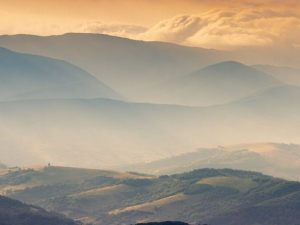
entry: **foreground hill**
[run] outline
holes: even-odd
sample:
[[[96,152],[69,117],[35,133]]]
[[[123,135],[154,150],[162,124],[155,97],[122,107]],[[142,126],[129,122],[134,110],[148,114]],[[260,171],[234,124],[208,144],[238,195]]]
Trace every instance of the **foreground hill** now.
[[[0,47],[0,100],[27,99],[69,98],[93,98],[100,97],[118,99],[122,98],[110,88],[85,71],[64,61],[33,55],[16,53]]]
[[[137,41],[128,39],[98,34],[66,34],[64,35],[52,36],[46,37],[27,35],[0,36],[0,46],[8,48],[15,51],[46,56],[59,59],[65,60],[84,69],[98,78],[107,84],[115,90],[133,98],[136,97],[134,90],[155,82],[189,73],[207,65],[230,59],[229,53],[226,52],[187,47],[166,43]]]
[[[148,101],[162,103],[169,103],[183,105],[202,106],[220,104],[229,102],[240,99],[256,92],[262,89],[277,86],[283,83],[267,74],[237,62],[231,62],[225,62],[209,66],[190,74],[169,80],[155,87],[150,91],[148,91],[149,95],[145,97]]]
[[[48,167],[13,171],[0,176],[1,188],[10,197],[41,206],[49,210],[60,212],[74,219],[79,219],[83,222],[106,225],[119,224],[130,224],[160,221],[182,221],[193,224],[205,223],[219,225],[227,224],[238,225],[242,224],[249,225],[259,224],[274,225],[297,224],[300,218],[299,209],[300,184],[270,177],[258,173],[225,169],[203,169],[177,175],[156,177],[133,173],[129,174],[100,171],[88,172],[89,176],[83,177],[82,174],[87,174],[86,170],[78,169],[67,168]],[[74,179],[64,182],[65,173],[72,173],[73,179],[77,176],[78,180]],[[52,179],[50,175],[57,178]]]
[[[7,102],[0,102],[1,138],[0,143],[3,147],[1,161],[9,165],[24,165],[41,164],[45,165],[49,162],[55,165],[79,166],[93,168],[110,168],[127,164],[156,160],[193,151],[201,146],[214,147],[220,145],[228,145],[234,143],[276,142],[283,143],[300,143],[300,130],[300,88],[296,86],[280,86],[262,91],[257,94],[239,101],[211,107],[186,107],[171,105],[162,105],[130,103],[105,99],[70,99],[34,100]]]
[[[195,169],[206,168],[231,168],[236,169],[258,171],[266,174],[291,180],[296,180],[300,181],[300,169],[299,165],[300,155],[299,153],[300,149],[300,145],[289,144],[291,145],[271,143],[255,143],[253,144],[245,144],[226,146],[220,146],[216,148],[208,149],[202,148],[197,150],[197,151],[151,162],[132,165],[121,169],[123,170],[134,171],[158,175],[181,173],[190,171]]]
[[[281,80],[281,81],[291,85],[296,85],[300,86],[300,69],[293,68],[287,67],[281,67],[266,65],[255,65],[251,67],[261,71],[269,74],[273,76],[279,80]]]
[[[61,215],[56,213],[50,213],[41,208],[30,205],[27,205],[15,200],[10,199],[2,196],[0,196],[0,224],[3,225],[42,225],[40,224],[47,225],[76,225],[82,224],[69,219],[68,219]]]

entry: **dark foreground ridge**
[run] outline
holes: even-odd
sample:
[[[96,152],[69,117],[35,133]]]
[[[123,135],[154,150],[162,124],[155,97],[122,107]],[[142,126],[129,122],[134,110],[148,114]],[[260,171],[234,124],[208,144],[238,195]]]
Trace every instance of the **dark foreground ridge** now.
[[[155,222],[143,223],[139,223],[135,225],[190,225],[188,224],[183,222],[175,221],[167,221],[163,222]]]
[[[49,212],[41,208],[25,204],[19,201],[13,200],[6,197],[0,196],[0,224],[3,225],[81,225],[81,222],[74,222],[73,220],[69,219],[64,216],[57,213]]]

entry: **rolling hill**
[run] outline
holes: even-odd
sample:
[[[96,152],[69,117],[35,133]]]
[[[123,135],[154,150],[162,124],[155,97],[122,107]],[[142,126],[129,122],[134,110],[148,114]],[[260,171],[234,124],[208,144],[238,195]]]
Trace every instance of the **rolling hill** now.
[[[7,168],[2,170],[2,176],[6,178],[1,180],[1,185],[0,183],[1,190],[0,194],[4,194],[10,190],[12,191],[23,190],[27,188],[27,187],[31,188],[42,185],[50,186],[59,184],[70,185],[76,183],[80,183],[86,180],[91,179],[97,177],[110,177],[114,179],[134,179],[132,178],[138,179],[144,177],[137,174],[133,174],[113,171],[105,170],[82,169],[78,168],[59,167],[47,166],[29,166],[31,167],[15,168]]]
[[[35,224],[54,225],[52,224],[59,225],[80,225],[80,222],[76,222],[70,219],[65,218],[64,216],[53,212],[48,212],[41,208],[34,206],[25,204],[15,200],[10,199],[6,197],[0,196],[0,225],[22,225]]]
[[[193,151],[200,147],[212,148],[219,145],[225,146],[234,143],[255,143],[260,142],[299,143],[300,109],[300,88],[296,86],[282,86],[267,89],[245,99],[226,104],[209,107],[187,107],[172,105],[163,105],[130,103],[105,99],[64,99],[13,101],[0,103],[1,137],[0,142],[3,147],[1,161],[9,165],[20,165],[45,164],[50,163],[56,165],[79,166],[93,168],[112,168],[132,163],[147,162]]]
[[[281,80],[281,81],[291,85],[295,85],[300,86],[300,70],[295,68],[287,67],[280,67],[268,65],[255,65],[251,67],[261,71],[269,74],[275,77],[276,79]]]
[[[166,221],[182,221],[192,224],[205,223],[219,225],[227,224],[238,225],[243,224],[247,225],[262,224],[270,225],[277,224],[297,224],[300,218],[298,213],[299,209],[300,183],[275,178],[254,172],[225,169],[203,169],[185,173],[168,176],[153,177],[134,173],[124,173],[101,171],[93,171],[73,168],[51,167],[53,166],[12,171],[0,176],[1,186],[7,196],[62,213],[74,219],[78,219],[85,223],[102,224],[129,224]],[[66,182],[62,181],[70,172],[73,178]]]
[[[225,60],[231,60],[230,53],[226,52],[181,46],[169,43],[151,42],[147,42],[139,41],[99,34],[78,34],[75,33],[62,35],[45,37],[28,35],[14,35],[10,36],[6,35],[0,37],[0,46],[10,49],[14,51],[46,56],[67,61],[84,69],[120,93],[134,100],[137,96],[135,89],[141,90],[144,86],[194,71],[202,67]]]
[[[121,99],[121,96],[119,95],[110,88],[85,71],[67,62],[63,61],[35,55],[24,54],[13,52],[7,49],[0,48],[0,100],[32,99],[65,98],[93,98],[100,97],[116,99]]]
[[[156,161],[132,165],[120,169],[127,171],[134,171],[158,175],[169,174],[167,175],[186,172],[196,169],[207,168],[230,168],[235,169],[257,171],[266,174],[287,179],[300,181],[300,175],[299,177],[300,168],[299,164],[300,156],[299,154],[300,146],[291,144],[291,145],[271,143],[258,143],[254,144],[244,144],[225,146],[220,146],[216,148],[209,149],[201,148],[196,151]]]
[[[209,66],[187,75],[172,79],[162,83],[162,84],[154,87],[150,87],[150,90],[145,93],[150,94],[141,98],[143,99],[147,99],[147,101],[158,103],[167,103],[183,105],[200,106],[205,106],[225,103],[241,99],[262,89],[277,86],[283,84],[278,80],[267,74],[237,62],[229,61],[231,62],[224,62]]]

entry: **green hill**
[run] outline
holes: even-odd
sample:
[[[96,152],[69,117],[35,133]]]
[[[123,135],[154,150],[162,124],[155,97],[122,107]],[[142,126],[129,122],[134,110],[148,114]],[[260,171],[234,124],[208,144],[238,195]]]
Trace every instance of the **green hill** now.
[[[5,195],[28,203],[37,205],[51,211],[59,212],[71,218],[84,222],[104,225],[141,223],[167,221],[183,221],[187,223],[203,223],[219,225],[227,224],[238,225],[243,224],[247,225],[262,224],[270,225],[279,224],[297,224],[300,218],[298,201],[300,194],[300,184],[270,177],[259,173],[254,172],[224,169],[203,169],[185,173],[168,176],[153,177],[135,173],[122,173],[107,171],[88,170],[71,168],[49,167],[44,168],[36,167],[31,169],[11,171],[0,176],[1,189]],[[259,212],[257,217],[252,215]]]

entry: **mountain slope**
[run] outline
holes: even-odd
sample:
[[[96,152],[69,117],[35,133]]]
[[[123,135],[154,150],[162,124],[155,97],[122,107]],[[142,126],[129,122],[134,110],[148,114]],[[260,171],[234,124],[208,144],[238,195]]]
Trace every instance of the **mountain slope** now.
[[[24,170],[13,172],[0,176],[3,186],[12,183],[23,188],[14,190],[13,186],[8,187],[6,194],[11,197],[42,206],[49,210],[61,212],[74,219],[79,219],[83,222],[106,225],[111,224],[133,224],[140,222],[180,220],[192,224],[206,223],[208,224],[223,225],[225,220],[227,224],[239,225],[243,224],[247,225],[262,224],[270,225],[277,224],[297,224],[299,220],[299,206],[300,186],[299,182],[291,182],[266,176],[262,174],[253,172],[224,169],[205,169],[169,176],[153,177],[137,175],[130,177],[123,176],[116,177],[108,173],[104,176],[95,174],[86,179],[74,180],[70,183],[63,183],[63,177],[60,182],[53,182],[49,185],[45,185],[45,180],[42,175],[45,171],[55,177],[59,177],[60,171],[65,170],[71,171],[73,169],[50,167],[46,167],[44,171]],[[79,169],[73,168],[78,174],[83,172]],[[24,183],[16,184],[16,178]],[[27,180],[19,178],[27,176]]]
[[[276,86],[282,84],[280,81],[269,75],[236,62],[225,62],[217,64],[202,69],[187,75],[176,78],[163,83],[160,86],[154,87],[152,91],[147,92],[152,94],[147,97],[153,102],[199,106],[203,106],[226,103],[232,101],[237,100],[264,88]]]
[[[5,35],[0,37],[0,46],[6,47],[15,51],[46,56],[65,60],[84,69],[119,92],[134,99],[136,97],[135,89],[141,89],[149,84],[157,82],[191,72],[205,66],[222,61],[231,59],[227,52],[180,46],[173,44],[166,43],[137,41],[128,39],[98,34],[66,34],[64,35],[44,37],[28,35],[17,35],[9,36]]]
[[[276,79],[281,80],[281,81],[291,85],[296,85],[300,86],[300,70],[295,68],[285,67],[281,67],[266,65],[255,65],[251,67],[261,71],[269,74],[275,77]]]
[[[40,56],[16,53],[0,47],[0,99],[32,99],[55,98],[86,98],[105,97],[109,98],[120,99],[120,96],[111,89],[86,72],[79,68],[61,60],[56,60]]]
[[[52,224],[59,225],[78,225],[82,223],[72,221],[71,219],[68,219],[63,216],[56,213],[50,213],[38,207],[33,206],[24,204],[18,201],[14,200],[1,196],[0,197],[0,225],[24,225],[33,224],[54,225]]]

